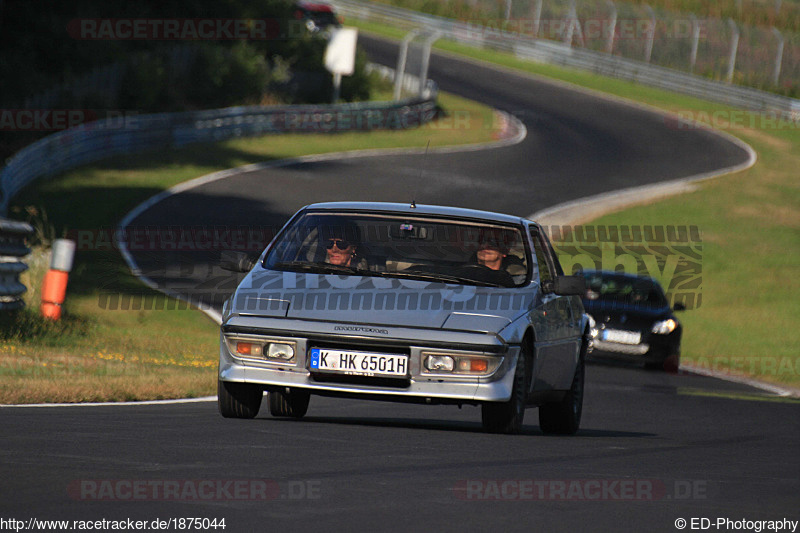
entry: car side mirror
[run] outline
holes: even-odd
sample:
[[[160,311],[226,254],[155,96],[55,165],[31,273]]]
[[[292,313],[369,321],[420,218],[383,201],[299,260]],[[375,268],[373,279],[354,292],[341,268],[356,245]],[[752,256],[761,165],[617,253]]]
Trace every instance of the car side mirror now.
[[[586,291],[586,279],[582,276],[567,276],[558,276],[554,279],[553,290],[556,294],[561,296],[576,295],[583,296]]]
[[[673,310],[676,311],[685,311],[686,309],[686,305],[680,302],[676,302],[673,307]]]
[[[245,273],[249,272],[255,266],[256,260],[252,259],[249,255],[243,252],[227,251],[222,251],[220,254],[220,258],[219,265],[222,269],[234,272]]]

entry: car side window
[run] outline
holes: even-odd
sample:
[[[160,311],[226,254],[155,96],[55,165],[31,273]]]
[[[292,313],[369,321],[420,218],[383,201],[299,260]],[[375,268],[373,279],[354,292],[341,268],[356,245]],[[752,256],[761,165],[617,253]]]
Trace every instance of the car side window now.
[[[540,237],[540,232],[535,228],[531,228],[531,235],[537,262],[539,269],[539,277],[542,284],[553,281],[551,265],[545,248]]]
[[[554,250],[550,241],[546,236],[542,235],[542,239],[546,244],[547,248],[549,251],[549,256],[552,260],[552,263],[554,267],[553,273],[557,276],[561,276],[565,274],[564,273],[557,255]]]

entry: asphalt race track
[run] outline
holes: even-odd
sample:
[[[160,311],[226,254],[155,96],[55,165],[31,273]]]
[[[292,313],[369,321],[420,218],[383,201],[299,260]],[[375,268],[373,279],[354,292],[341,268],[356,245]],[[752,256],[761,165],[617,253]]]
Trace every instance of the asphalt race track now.
[[[573,437],[546,437],[538,431],[536,410],[527,410],[524,433],[513,437],[482,433],[479,409],[331,400],[313,397],[307,417],[300,422],[271,418],[267,413],[248,421],[221,419],[214,403],[149,406],[10,408],[0,410],[3,423],[1,517],[71,520],[151,520],[181,517],[225,518],[228,531],[675,531],[676,518],[798,519],[798,404],[756,400],[751,389],[703,377],[651,373],[629,367],[588,366],[584,416],[580,433]]]
[[[688,374],[665,374],[622,365],[593,364],[588,367],[583,421],[577,437],[545,437],[539,432],[536,409],[528,410],[522,436],[483,434],[477,407],[416,406],[312,397],[308,415],[302,422],[270,418],[266,409],[256,420],[225,420],[218,415],[215,402],[129,406],[0,408],[2,428],[0,518],[27,521],[33,518],[65,520],[163,520],[187,518],[225,519],[225,531],[679,531],[675,520],[711,519],[710,531],[754,531],[733,525],[716,527],[718,517],[738,521],[800,519],[800,458],[800,403],[771,396],[746,386]],[[524,216],[552,204],[625,187],[688,176],[741,163],[748,155],[742,148],[701,130],[677,130],[658,115],[524,77],[434,54],[430,74],[444,90],[480,100],[519,117],[529,132],[523,143],[495,150],[428,155],[422,178],[420,156],[365,157],[284,165],[222,179],[169,197],[135,218],[133,226],[280,226],[299,206],[319,200],[409,200],[414,189],[417,201],[488,209]],[[221,294],[232,289],[231,277],[211,268],[212,255],[150,251],[133,254],[144,274],[163,288],[189,295],[204,291]],[[376,61],[394,62],[392,45],[361,37]],[[14,529],[9,522],[0,522],[0,529]]]

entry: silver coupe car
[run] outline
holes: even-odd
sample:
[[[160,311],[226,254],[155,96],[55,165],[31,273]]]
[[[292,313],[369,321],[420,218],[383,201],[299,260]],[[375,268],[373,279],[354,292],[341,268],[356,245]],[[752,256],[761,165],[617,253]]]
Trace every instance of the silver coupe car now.
[[[255,262],[242,253],[227,252],[222,268],[247,273],[224,307],[221,329],[218,399],[219,411],[224,417],[255,418],[266,391],[272,416],[302,418],[313,395],[431,404],[481,405],[483,427],[490,432],[518,433],[527,406],[539,406],[539,426],[544,433],[575,434],[580,424],[584,387],[584,359],[590,347],[590,324],[579,297],[585,292],[585,278],[564,275],[548,239],[539,224],[517,217],[466,209],[409,204],[353,203],[319,203],[303,208],[292,217]]]

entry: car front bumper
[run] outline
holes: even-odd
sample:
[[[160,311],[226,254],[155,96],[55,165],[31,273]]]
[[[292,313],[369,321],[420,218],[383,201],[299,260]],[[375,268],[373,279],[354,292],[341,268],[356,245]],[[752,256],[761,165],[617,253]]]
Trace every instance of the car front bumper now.
[[[632,362],[659,363],[679,356],[679,349],[674,340],[667,337],[659,339],[653,339],[654,335],[644,336],[641,343],[635,344],[627,344],[593,339],[592,344],[593,348],[591,354],[591,358],[610,358]]]
[[[219,379],[223,381],[252,383],[264,386],[266,391],[286,388],[307,390],[313,394],[355,396],[367,398],[428,403],[460,403],[501,402],[510,400],[516,361],[520,346],[500,343],[493,335],[494,344],[486,344],[487,335],[462,332],[445,332],[450,348],[445,348],[443,342],[426,342],[425,338],[431,335],[431,330],[416,330],[409,328],[400,338],[386,339],[373,339],[362,336],[333,336],[329,337],[283,329],[277,330],[251,328],[243,330],[223,327],[220,343]],[[338,347],[346,346],[353,350],[362,350],[378,340],[400,346],[408,356],[409,371],[405,379],[354,377],[313,372],[309,368],[309,352],[312,345],[325,344],[327,339]],[[238,334],[276,338],[296,343],[295,360],[288,362],[273,362],[257,357],[242,357],[231,350],[224,335]],[[430,351],[484,357],[499,361],[497,369],[485,376],[426,373],[423,367],[424,354]]]

